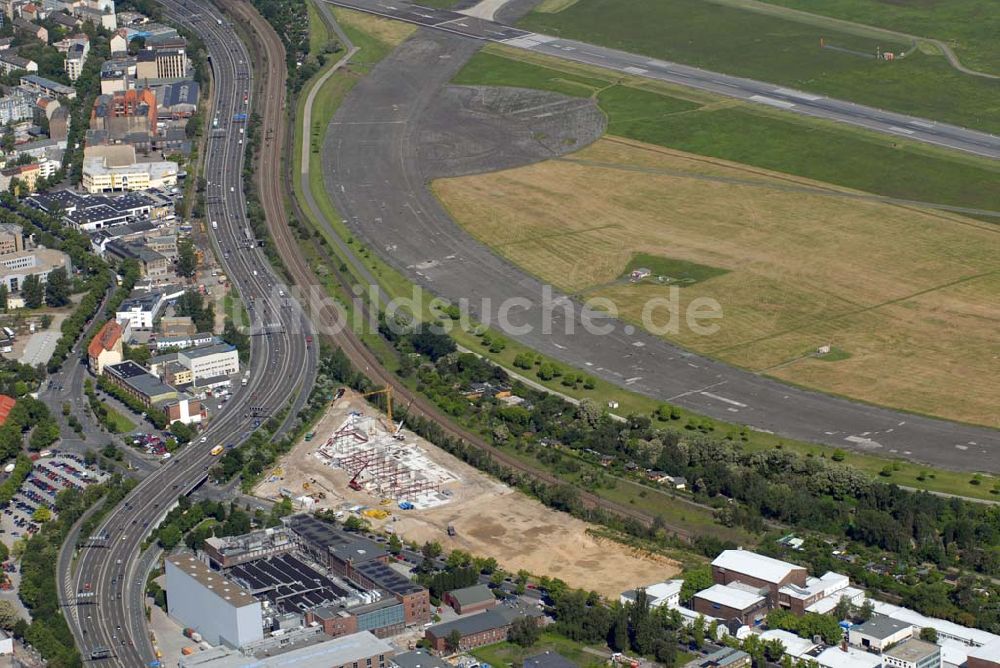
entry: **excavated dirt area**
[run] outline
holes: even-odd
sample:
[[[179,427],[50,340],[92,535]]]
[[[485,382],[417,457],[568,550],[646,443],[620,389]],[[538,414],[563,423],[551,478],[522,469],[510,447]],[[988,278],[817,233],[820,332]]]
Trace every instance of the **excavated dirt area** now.
[[[357,506],[390,510],[391,516],[382,521],[370,520],[375,528],[390,528],[406,540],[440,542],[446,550],[458,548],[480,556],[492,556],[509,572],[525,569],[537,575],[557,576],[572,585],[615,598],[621,591],[671,578],[679,572],[678,564],[660,556],[643,553],[609,540],[599,539],[587,533],[589,524],[548,508],[533,499],[494,480],[404,429],[405,440],[424,449],[430,459],[454,473],[460,481],[445,486],[452,499],[446,504],[432,509],[404,511],[384,504],[369,494],[348,489],[348,475],[342,470],[325,465],[315,456],[318,449],[345,420],[352,410],[372,415],[373,409],[352,392],[347,394],[330,408],[317,427],[314,440],[300,443],[277,465],[273,475],[255,488],[255,495],[276,500],[284,487],[296,495],[309,494],[317,498],[315,507],[346,511]],[[449,524],[457,529],[454,538],[446,535]]]

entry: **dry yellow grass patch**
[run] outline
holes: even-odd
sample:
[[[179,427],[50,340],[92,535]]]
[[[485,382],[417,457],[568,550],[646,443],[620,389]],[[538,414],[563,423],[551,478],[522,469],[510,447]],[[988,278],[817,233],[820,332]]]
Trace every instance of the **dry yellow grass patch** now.
[[[1000,389],[994,381],[1000,366],[995,340],[1000,314],[997,258],[1000,254],[1000,227],[950,214],[832,195],[843,189],[732,163],[616,139],[605,139],[569,157],[503,172],[437,181],[433,188],[452,213],[471,233],[532,273],[564,290],[612,297],[624,319],[638,320],[647,299],[665,294],[663,286],[617,282],[633,253],[640,252],[728,269],[730,273],[682,289],[682,303],[701,296],[715,298],[725,310],[718,334],[706,338],[683,330],[670,338],[689,348],[798,383],[895,407],[997,426]],[[803,357],[826,343],[847,351],[852,357],[834,363]]]
[[[391,20],[357,11],[339,8],[335,8],[334,13],[337,20],[342,23],[370,35],[380,41],[391,46],[397,46],[415,32],[416,26],[405,22]]]

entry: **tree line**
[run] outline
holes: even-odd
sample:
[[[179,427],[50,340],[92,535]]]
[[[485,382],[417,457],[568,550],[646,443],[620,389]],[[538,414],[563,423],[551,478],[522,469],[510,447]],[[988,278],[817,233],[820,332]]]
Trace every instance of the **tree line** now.
[[[688,432],[656,425],[650,416],[631,415],[624,421],[616,420],[588,399],[577,405],[511,380],[502,369],[476,356],[449,352],[443,335],[425,327],[417,334],[395,334],[389,338],[401,355],[410,358],[418,389],[446,411],[474,429],[491,435],[500,447],[535,447],[544,442],[559,453],[575,453],[577,461],[586,461],[594,452],[618,462],[633,462],[635,470],[653,469],[687,478],[696,500],[716,507],[719,523],[742,526],[759,533],[765,529],[765,520],[838,538],[889,553],[906,562],[928,562],[940,568],[968,569],[990,576],[1000,574],[1000,507],[906,490],[844,464],[819,457],[802,456],[786,450],[753,451],[745,448],[739,434],[719,435],[699,430]],[[537,484],[498,465],[483,452],[451,440],[433,426],[408,417],[406,424],[475,466],[515,484],[555,508],[607,522],[611,518],[581,508],[575,487]],[[527,403],[513,407],[488,397],[470,403],[465,393],[472,382],[488,382],[509,387]],[[1000,630],[1000,614],[980,605],[972,624],[991,630]],[[611,520],[612,524],[638,535],[648,535],[649,529],[626,520]],[[366,386],[346,364],[343,377],[348,384]],[[1000,597],[1000,591],[990,580],[981,580],[980,587]],[[943,616],[957,620],[959,611],[954,605]],[[705,547],[716,551],[727,546],[708,540]],[[914,606],[929,615],[920,598],[913,598]]]

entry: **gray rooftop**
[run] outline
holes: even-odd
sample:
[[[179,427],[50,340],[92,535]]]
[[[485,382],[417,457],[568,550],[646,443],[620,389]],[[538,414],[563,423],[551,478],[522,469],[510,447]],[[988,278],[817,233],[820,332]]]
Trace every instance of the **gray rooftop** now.
[[[252,605],[258,601],[246,590],[219,573],[214,571],[190,554],[178,554],[168,557],[168,561],[190,577],[197,581],[202,587],[223,599],[230,605],[237,608]]]
[[[392,661],[400,668],[451,668],[451,666],[437,657],[428,653],[423,650],[415,650],[396,655]]]
[[[852,629],[852,630],[864,635],[881,640],[888,638],[907,628],[913,629],[912,624],[907,624],[892,618],[884,616],[879,616],[871,619],[863,624]]]
[[[733,665],[743,661],[749,657],[747,653],[741,650],[735,648],[725,647],[704,657],[704,660],[700,661],[697,665],[702,666],[712,666],[716,665],[722,667]]]
[[[447,638],[455,629],[464,637],[482,632],[507,626],[512,623],[503,615],[495,609],[467,616],[463,616],[455,620],[442,623],[430,627],[426,630],[437,638]]]
[[[367,631],[331,639],[317,644],[313,644],[269,657],[244,656],[237,651],[217,648],[182,658],[180,664],[184,668],[329,668],[333,666],[350,665],[355,662],[370,657],[381,655],[391,657],[395,650],[391,645]]]
[[[345,561],[353,561],[356,565],[361,562],[377,559],[386,554],[385,549],[377,543],[361,535],[344,531],[312,516],[304,514],[300,514],[285,519],[287,526],[304,539],[309,544],[322,551],[326,551]]]
[[[468,606],[489,601],[494,601],[496,597],[488,586],[484,584],[479,584],[459,589],[448,592],[450,596],[456,600],[460,606]]]
[[[230,352],[235,350],[235,346],[228,344],[223,343],[202,347],[185,350],[180,354],[189,359],[195,359],[222,353]]]
[[[902,661],[906,661],[915,663],[927,657],[938,655],[940,654],[940,647],[931,643],[917,639],[908,639],[891,649],[883,652],[885,656],[891,657]]]

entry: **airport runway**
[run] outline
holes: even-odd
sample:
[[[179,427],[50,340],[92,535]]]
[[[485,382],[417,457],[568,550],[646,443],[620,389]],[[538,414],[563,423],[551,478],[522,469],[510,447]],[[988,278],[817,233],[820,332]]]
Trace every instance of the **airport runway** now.
[[[629,389],[716,418],[793,438],[882,455],[894,455],[947,468],[1000,472],[1000,432],[897,412],[793,387],[691,353],[641,331],[630,331],[620,322],[611,335],[591,335],[580,326],[578,307],[568,316],[555,308],[553,332],[543,334],[543,285],[467,235],[450,218],[426,186],[437,166],[421,158],[421,127],[444,125],[438,117],[427,123],[428,109],[440,113],[442,89],[483,42],[441,30],[420,30],[355,85],[331,122],[323,152],[325,183],[335,205],[355,233],[412,281],[454,302],[469,298],[473,315],[480,321],[496,322],[501,304],[512,297],[521,300],[513,320],[530,326],[532,331],[512,337],[548,356]],[[551,299],[560,307],[575,305],[566,296],[555,293]],[[567,322],[575,323],[575,333],[566,333]],[[481,298],[488,298],[491,304],[480,310]]]
[[[375,14],[483,42],[492,42],[627,74],[686,86],[779,109],[847,124],[907,139],[949,148],[1000,160],[1000,137],[956,126],[882,110],[749,79],[727,75],[618,50],[526,31],[496,22],[473,17],[454,11],[429,8],[399,0],[325,0],[331,4]]]

